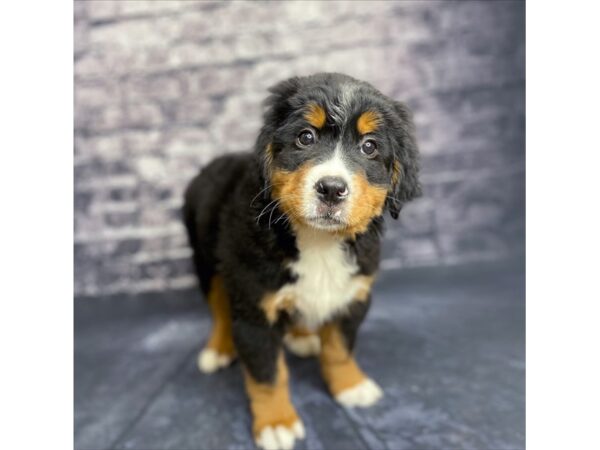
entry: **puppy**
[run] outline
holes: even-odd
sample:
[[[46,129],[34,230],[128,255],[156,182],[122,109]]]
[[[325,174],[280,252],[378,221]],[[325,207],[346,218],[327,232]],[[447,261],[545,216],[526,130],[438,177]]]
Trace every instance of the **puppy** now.
[[[352,355],[357,331],[371,303],[370,292],[378,266],[384,210],[396,219],[403,205],[420,194],[418,152],[410,113],[403,104],[390,99],[368,84],[341,74],[319,74],[286,80],[270,89],[263,125],[252,153],[222,155],[203,169],[186,190],[183,212],[201,288],[207,299],[214,320],[210,338],[197,359],[200,370],[207,373],[229,365],[237,355],[240,359],[253,419],[253,432],[257,445],[266,449],[289,449],[305,435],[303,424],[289,398],[288,375],[282,345],[300,356],[319,355],[322,375],[333,397],[345,407],[372,406],[382,395],[381,388],[362,371]]]

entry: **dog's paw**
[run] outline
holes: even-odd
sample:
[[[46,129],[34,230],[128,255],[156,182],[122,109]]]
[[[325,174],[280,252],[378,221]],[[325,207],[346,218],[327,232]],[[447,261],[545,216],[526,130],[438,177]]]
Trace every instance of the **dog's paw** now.
[[[204,373],[212,373],[222,368],[229,366],[233,360],[233,356],[226,354],[217,352],[215,349],[209,348],[205,348],[198,354],[197,364],[200,371]]]
[[[355,386],[342,391],[335,397],[337,402],[346,407],[370,407],[383,397],[383,391],[372,379],[367,378]]]
[[[298,419],[290,428],[283,425],[269,426],[264,427],[259,433],[256,439],[256,446],[265,450],[293,450],[295,439],[303,439],[305,436],[305,430],[302,422]]]
[[[299,357],[306,357],[315,356],[319,354],[321,350],[321,342],[319,336],[313,334],[302,336],[295,336],[291,334],[287,334],[284,338],[284,342],[288,350]]]

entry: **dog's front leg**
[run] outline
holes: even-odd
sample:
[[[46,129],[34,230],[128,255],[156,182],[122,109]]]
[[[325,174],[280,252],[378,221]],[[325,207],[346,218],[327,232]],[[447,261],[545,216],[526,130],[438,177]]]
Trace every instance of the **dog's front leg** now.
[[[288,372],[282,348],[282,340],[283,330],[278,326],[265,323],[251,323],[246,320],[234,320],[234,337],[239,356],[243,366],[246,391],[249,397],[250,407],[253,417],[253,432],[257,446],[267,449],[292,449],[295,439],[303,439],[305,432],[302,422],[291,402],[288,384]]]
[[[349,407],[367,407],[377,402],[383,395],[381,388],[372,380],[365,375],[358,365],[353,355],[354,343],[358,329],[366,314],[370,303],[370,298],[354,302],[344,316],[322,326],[319,331],[321,342],[320,362],[322,373],[331,393],[340,404]]]

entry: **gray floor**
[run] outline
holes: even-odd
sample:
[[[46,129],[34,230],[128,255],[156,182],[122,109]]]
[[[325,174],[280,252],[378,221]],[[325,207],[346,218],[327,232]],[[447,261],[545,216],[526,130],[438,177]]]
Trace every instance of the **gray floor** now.
[[[289,356],[293,400],[307,428],[307,437],[296,449],[439,449],[509,450],[525,448],[525,323],[524,268],[521,261],[447,269],[420,269],[388,274],[377,283],[374,304],[358,338],[357,357],[363,368],[382,386],[387,396],[376,406],[367,410],[343,410],[327,395],[315,360],[304,360]],[[195,367],[195,356],[209,330],[207,311],[197,292],[177,292],[127,298],[75,299],[75,448],[80,449],[177,449],[252,449],[249,417],[238,363],[217,375],[201,375]]]

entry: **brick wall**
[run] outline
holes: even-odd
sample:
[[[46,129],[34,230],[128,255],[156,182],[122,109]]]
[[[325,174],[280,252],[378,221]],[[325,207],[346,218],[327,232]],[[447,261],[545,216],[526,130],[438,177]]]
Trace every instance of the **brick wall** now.
[[[192,176],[216,155],[251,148],[260,125],[261,103],[269,86],[286,77],[322,71],[340,71],[370,82],[386,94],[408,103],[414,111],[423,160],[424,197],[406,208],[397,224],[389,221],[383,269],[422,265],[450,264],[500,258],[522,251],[524,236],[524,4],[518,1],[442,2],[435,1],[215,3],[183,1],[75,1],[75,293],[87,295],[187,287],[194,285],[186,240],[179,216],[183,188]]]

